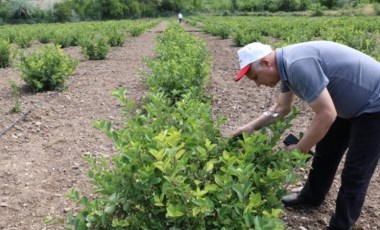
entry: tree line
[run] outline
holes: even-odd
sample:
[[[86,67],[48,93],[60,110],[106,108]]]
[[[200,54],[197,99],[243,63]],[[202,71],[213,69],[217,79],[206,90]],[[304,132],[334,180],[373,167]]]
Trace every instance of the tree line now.
[[[380,0],[59,0],[47,9],[43,9],[35,5],[32,0],[0,0],[0,23],[35,22],[59,22],[72,21],[95,20],[120,19],[130,19],[146,17],[157,17],[174,15],[180,12],[187,14],[201,12],[231,14],[238,12],[253,12],[268,11],[272,12],[283,11],[300,11],[317,9],[330,9],[346,7],[355,7],[360,4],[379,3]]]

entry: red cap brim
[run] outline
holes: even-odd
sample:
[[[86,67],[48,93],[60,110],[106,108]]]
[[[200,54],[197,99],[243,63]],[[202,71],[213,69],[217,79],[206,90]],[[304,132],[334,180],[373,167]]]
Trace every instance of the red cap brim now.
[[[235,79],[235,81],[239,81],[242,77],[243,78],[250,68],[251,65],[249,63],[248,65],[241,69],[238,73]]]

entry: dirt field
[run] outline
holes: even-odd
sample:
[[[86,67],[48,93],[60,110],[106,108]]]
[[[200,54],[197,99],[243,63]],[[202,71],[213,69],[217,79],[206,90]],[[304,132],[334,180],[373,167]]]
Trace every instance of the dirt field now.
[[[162,22],[158,26],[136,38],[128,38],[124,46],[112,50],[105,61],[88,61],[81,55],[79,47],[66,48],[65,52],[80,60],[80,64],[69,81],[67,90],[63,92],[30,93],[20,78],[20,73],[14,68],[0,69],[0,183],[0,229],[17,230],[65,229],[63,223],[67,213],[77,207],[64,196],[72,188],[76,188],[85,194],[92,196],[91,185],[86,174],[87,166],[81,157],[87,154],[116,155],[113,143],[100,132],[92,127],[92,121],[99,119],[111,120],[117,125],[122,123],[119,104],[111,94],[112,89],[122,86],[127,87],[129,99],[141,100],[146,90],[141,80],[143,72],[149,72],[142,59],[154,56],[153,50],[155,43],[154,37],[166,29],[167,22]],[[205,40],[213,62],[210,78],[209,91],[213,98],[214,113],[227,116],[229,120],[221,129],[225,133],[247,122],[264,111],[274,102],[277,90],[263,87],[257,88],[254,83],[245,79],[236,84],[233,79],[238,69],[236,54],[238,47],[233,46],[231,40],[222,40],[204,33],[184,24],[184,28],[195,36],[199,36]],[[334,202],[339,184],[339,173],[326,201],[320,208],[313,210],[286,210],[283,219],[289,229],[301,230],[310,229],[324,229],[334,208]],[[362,215],[355,228],[366,230],[380,229],[380,172],[378,168],[373,178]],[[302,112],[288,132],[297,133],[305,130],[311,118],[312,114],[305,104],[298,102],[298,107]],[[22,101],[22,112],[28,114],[13,114],[8,112],[14,104],[8,80],[14,80],[21,87]],[[301,181],[297,186],[292,187],[288,190],[297,191],[302,185]],[[41,45],[36,42],[31,49],[36,49]]]

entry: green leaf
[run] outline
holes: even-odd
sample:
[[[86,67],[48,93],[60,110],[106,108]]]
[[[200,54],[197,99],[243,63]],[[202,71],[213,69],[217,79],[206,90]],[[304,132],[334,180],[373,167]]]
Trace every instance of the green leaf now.
[[[215,176],[214,174],[214,179],[216,183],[217,184],[222,187],[224,186],[224,179],[222,175],[216,174]]]
[[[170,203],[167,206],[166,211],[167,209],[166,217],[173,218],[175,218],[183,216],[183,212],[180,209],[180,208]]]
[[[175,159],[177,160],[181,158],[184,154],[186,151],[182,149],[178,151],[177,152],[175,155]]]
[[[243,217],[246,225],[250,227],[254,225],[254,218],[252,214],[248,213],[246,213]]]
[[[213,159],[209,161],[206,163],[205,171],[208,172],[212,171],[214,167],[214,164],[217,163],[217,160]]]
[[[149,149],[149,153],[150,153],[155,157],[157,161],[162,161],[163,157],[164,159],[165,154],[164,149],[161,149],[158,151],[154,149]]]
[[[110,214],[111,214],[115,211],[116,207],[117,206],[113,203],[109,203],[105,208],[105,213]]]
[[[235,191],[238,196],[238,198],[240,202],[244,202],[244,190],[242,185],[241,184],[237,184],[233,186],[233,190]]]

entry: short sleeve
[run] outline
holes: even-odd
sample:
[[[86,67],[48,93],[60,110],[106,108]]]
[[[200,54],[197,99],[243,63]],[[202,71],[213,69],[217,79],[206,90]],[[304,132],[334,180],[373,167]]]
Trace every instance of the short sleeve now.
[[[326,76],[324,72],[318,59],[314,58],[303,58],[305,59],[300,59],[294,62],[290,65],[289,70],[288,82],[292,91],[298,96],[302,99],[309,103],[315,100],[322,92],[329,82],[329,80]]]

